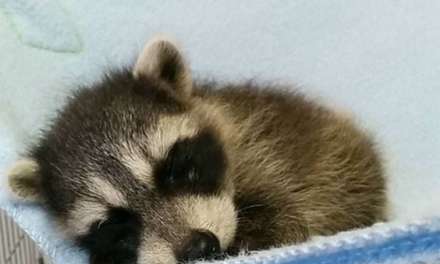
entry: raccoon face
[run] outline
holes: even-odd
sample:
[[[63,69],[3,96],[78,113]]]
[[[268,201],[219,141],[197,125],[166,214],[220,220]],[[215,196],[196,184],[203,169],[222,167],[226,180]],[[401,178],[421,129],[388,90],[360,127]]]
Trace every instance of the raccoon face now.
[[[11,190],[22,199],[42,202],[53,214],[67,234],[90,252],[92,263],[173,263],[217,256],[227,249],[235,236],[237,217],[233,202],[234,188],[227,176],[228,168],[228,157],[223,146],[221,133],[214,123],[195,108],[191,96],[192,83],[189,71],[177,48],[168,40],[156,39],[147,44],[132,71],[113,72],[92,87],[80,88],[44,135],[40,143],[30,151],[29,158],[16,164],[9,175]]]

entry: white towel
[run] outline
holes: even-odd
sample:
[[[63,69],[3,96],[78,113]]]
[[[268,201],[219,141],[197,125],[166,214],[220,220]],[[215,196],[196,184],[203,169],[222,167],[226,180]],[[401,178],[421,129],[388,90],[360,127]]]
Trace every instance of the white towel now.
[[[59,52],[77,52],[81,51],[82,45],[80,37],[74,24],[68,14],[57,0],[0,0],[0,6],[9,20],[10,26],[14,28],[19,37],[23,43],[37,48],[41,48]]]

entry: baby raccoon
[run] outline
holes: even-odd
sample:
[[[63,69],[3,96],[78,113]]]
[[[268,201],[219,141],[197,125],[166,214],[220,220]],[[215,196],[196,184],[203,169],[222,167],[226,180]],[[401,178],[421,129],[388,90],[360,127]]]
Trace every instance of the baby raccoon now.
[[[382,165],[371,139],[344,118],[296,93],[249,83],[222,85],[211,82],[192,81],[190,70],[176,46],[167,39],[159,38],[148,42],[132,69],[112,72],[90,87],[79,89],[44,134],[39,143],[30,150],[28,156],[15,165],[9,175],[9,187],[19,198],[44,204],[66,235],[90,253],[90,263],[139,264],[186,262],[201,259],[210,259],[244,250],[256,250],[305,241],[313,235],[330,235],[339,231],[368,226],[384,219],[385,187]]]

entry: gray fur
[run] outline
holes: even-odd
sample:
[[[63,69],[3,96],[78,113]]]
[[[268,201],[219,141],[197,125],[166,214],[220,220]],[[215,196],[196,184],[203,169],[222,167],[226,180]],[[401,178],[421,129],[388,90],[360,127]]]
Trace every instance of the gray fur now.
[[[193,230],[208,230],[218,237],[222,250],[231,253],[246,249],[255,250],[305,241],[312,235],[329,235],[345,230],[364,227],[385,219],[385,182],[380,158],[370,137],[353,125],[351,121],[296,93],[284,91],[278,87],[264,87],[251,83],[224,85],[206,82],[192,82],[188,68],[176,47],[167,40],[157,39],[147,45],[133,71],[112,72],[92,87],[82,88],[76,93],[47,130],[39,144],[30,151],[27,164],[38,165],[30,169],[19,164],[10,175],[11,188],[19,197],[41,201],[54,216],[69,237],[87,245],[92,254],[91,262],[103,262],[98,253],[100,249],[92,238],[84,238],[109,221],[110,208],[124,208],[135,215],[138,234],[131,240],[136,247],[136,253],[126,255],[136,263],[175,263]],[[188,175],[176,175],[177,187],[168,188],[160,175],[175,171],[188,171]],[[190,151],[191,167],[186,170],[186,157],[181,149]],[[175,168],[173,164],[183,164],[181,168]],[[179,155],[170,160],[169,155]]]

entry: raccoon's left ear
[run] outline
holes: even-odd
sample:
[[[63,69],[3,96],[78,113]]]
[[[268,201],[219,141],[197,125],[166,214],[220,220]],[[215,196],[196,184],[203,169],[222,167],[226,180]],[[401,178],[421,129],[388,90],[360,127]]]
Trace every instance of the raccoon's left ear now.
[[[147,76],[151,76],[162,79],[170,84],[175,88],[177,92],[188,97],[191,93],[192,87],[192,80],[190,70],[176,45],[168,37],[160,36],[151,40],[146,44],[135,65],[133,71],[134,76],[136,77],[144,75]]]
[[[24,201],[33,202],[42,202],[42,195],[41,184],[40,169],[38,163],[32,159],[28,158],[21,160],[17,161],[9,171],[8,173],[8,180],[9,190],[14,198]]]

